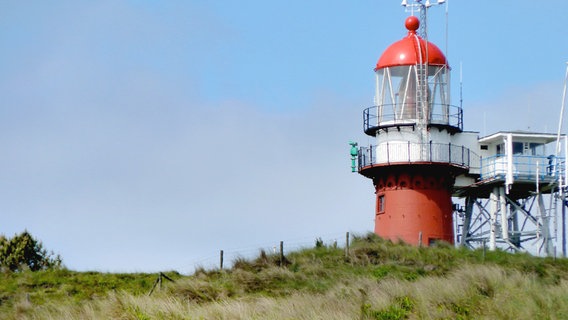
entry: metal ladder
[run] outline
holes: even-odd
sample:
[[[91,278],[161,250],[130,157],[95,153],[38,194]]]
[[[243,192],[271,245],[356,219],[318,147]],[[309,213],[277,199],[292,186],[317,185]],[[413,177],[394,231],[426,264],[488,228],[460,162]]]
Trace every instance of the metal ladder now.
[[[425,64],[417,64],[416,67],[417,82],[416,93],[416,105],[417,111],[416,109],[417,118],[425,122],[427,120],[424,112],[427,111],[428,101],[428,83],[427,70],[428,66]]]

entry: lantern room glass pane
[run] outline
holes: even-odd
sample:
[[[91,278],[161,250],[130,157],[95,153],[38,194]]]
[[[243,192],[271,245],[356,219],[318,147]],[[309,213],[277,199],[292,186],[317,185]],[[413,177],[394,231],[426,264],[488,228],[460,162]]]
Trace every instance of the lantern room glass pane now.
[[[445,66],[413,65],[381,68],[376,71],[376,104],[378,108],[377,113],[379,123],[386,124],[393,122],[397,123],[410,121],[414,122],[420,119],[428,123],[448,125],[451,117],[457,116],[450,114],[449,75],[449,69]]]
[[[395,67],[389,67],[377,70],[377,86],[376,90],[377,104],[379,108],[379,114],[380,122],[392,120],[411,119],[416,119],[416,75],[414,66],[399,66]]]

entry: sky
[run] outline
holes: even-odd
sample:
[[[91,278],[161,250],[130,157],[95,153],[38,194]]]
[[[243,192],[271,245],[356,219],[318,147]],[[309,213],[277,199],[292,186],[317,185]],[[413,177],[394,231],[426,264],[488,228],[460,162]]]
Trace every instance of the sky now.
[[[397,0],[321,1],[233,1],[64,0],[58,1],[0,1],[0,234],[11,236],[26,230],[61,257],[69,269],[120,272],[192,271],[196,266],[216,263],[220,249],[238,256],[283,242],[289,245],[314,244],[316,238],[341,241],[347,232],[362,234],[373,230],[374,195],[371,181],[350,171],[349,140],[365,145],[372,142],[362,131],[362,110],[372,105],[375,62],[389,45],[405,36],[404,20],[408,15]],[[448,5],[431,7],[428,17],[428,37],[446,52],[452,69],[452,104],[463,103],[464,129],[484,136],[501,130],[530,130],[555,133],[558,127],[564,77],[568,55],[565,26],[568,7],[533,1],[448,1]]]

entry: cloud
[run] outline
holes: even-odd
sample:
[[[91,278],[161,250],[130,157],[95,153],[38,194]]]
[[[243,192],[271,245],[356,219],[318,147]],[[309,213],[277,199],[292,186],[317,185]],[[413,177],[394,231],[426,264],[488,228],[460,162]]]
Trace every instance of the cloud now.
[[[350,171],[348,141],[353,139],[365,144],[373,141],[362,134],[361,113],[373,96],[373,64],[389,42],[404,36],[403,19],[395,14],[376,21],[370,6],[350,7],[325,6],[323,14],[318,4],[270,7],[279,16],[267,15],[261,10],[239,10],[243,5],[204,5],[193,2],[135,2],[100,1],[86,4],[68,1],[30,6],[6,4],[0,14],[0,41],[6,44],[1,52],[0,161],[0,209],[3,219],[0,232],[9,234],[28,229],[50,249],[60,252],[69,267],[80,270],[93,269],[113,271],[191,270],[195,262],[216,255],[220,249],[243,248],[248,250],[260,244],[302,238],[310,242],[324,234],[342,234],[347,231],[364,232],[373,228],[373,189],[371,181]],[[525,129],[555,131],[561,88],[553,82],[514,88],[492,97],[477,98],[466,81],[464,107],[466,129],[491,133],[496,130]],[[343,12],[340,25],[332,16]],[[466,44],[461,49],[474,53]]]
[[[537,132],[556,133],[558,129],[558,120],[560,115],[562,90],[562,83],[543,82],[524,86],[511,86],[502,93],[495,93],[487,100],[464,97],[464,113],[465,129],[475,131],[479,131],[481,136],[489,135],[498,131],[520,130]]]
[[[128,74],[117,74],[130,80],[117,89],[98,83],[98,89],[79,88],[49,94],[41,103],[34,97],[18,96],[20,109],[6,107],[1,147],[5,151],[0,163],[6,169],[2,174],[2,210],[12,218],[5,228],[14,232],[26,227],[45,242],[47,247],[60,252],[70,268],[132,271],[174,268],[186,271],[192,267],[192,262],[228,246],[259,243],[327,233],[370,229],[372,225],[372,188],[369,182],[350,173],[347,141],[359,135],[359,110],[345,108],[350,102],[330,93],[314,94],[310,109],[290,112],[269,112],[251,102],[227,99],[218,104],[200,100],[183,92],[166,77],[156,77],[140,71],[135,77]],[[38,83],[48,80],[30,75],[25,79]],[[93,71],[90,75],[102,79],[106,77],[103,70],[100,75]],[[351,190],[355,178],[362,189]],[[73,82],[66,78],[61,83],[72,86]],[[68,63],[61,67],[73,68]]]

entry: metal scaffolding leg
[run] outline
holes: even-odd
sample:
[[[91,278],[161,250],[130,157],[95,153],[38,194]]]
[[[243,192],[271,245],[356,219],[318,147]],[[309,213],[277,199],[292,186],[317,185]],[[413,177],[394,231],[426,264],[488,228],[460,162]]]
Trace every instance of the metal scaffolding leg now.
[[[473,210],[473,206],[476,201],[476,199],[470,196],[466,197],[465,206],[464,220],[462,229],[462,233],[460,241],[460,245],[462,246],[466,246],[468,244],[467,240],[470,236],[471,224]]]
[[[498,207],[499,195],[499,188],[494,188],[490,196],[490,219],[489,242],[489,250],[493,251],[496,249],[497,227],[497,213],[499,206]]]
[[[548,208],[544,205],[543,197],[548,196],[539,193],[530,195],[526,198],[512,199],[505,192],[504,186],[500,185],[492,189],[487,198],[479,199],[469,195],[465,200],[465,209],[459,216],[461,220],[461,230],[457,233],[460,245],[472,248],[480,247],[485,243],[490,251],[498,248],[514,251],[523,251],[537,249],[540,253],[552,256],[554,255],[556,238],[551,232],[553,213],[554,207]],[[568,202],[563,202],[563,211],[568,206]]]
[[[568,202],[566,199],[566,190],[562,187],[560,187],[557,196],[557,200],[559,199],[561,203],[561,212],[560,221],[561,237],[562,241],[561,246],[562,257],[567,257],[566,248],[566,207],[568,206]],[[558,241],[559,237],[556,237],[557,241]]]
[[[542,194],[539,193],[537,196],[538,200],[539,211],[542,221],[541,229],[540,231],[543,238],[543,245],[547,256],[554,256],[554,248],[552,238],[550,234],[550,216],[549,216],[545,206]]]
[[[504,188],[499,188],[499,200],[500,204],[501,224],[501,229],[502,239],[506,241],[507,243],[509,240],[509,227],[507,209],[507,203],[505,195]]]
[[[512,223],[511,238],[511,242],[516,248],[520,248],[521,246],[521,239],[520,235],[521,235],[519,228],[519,222],[518,211],[516,207],[517,206],[510,206],[511,215],[510,213],[510,215]]]

